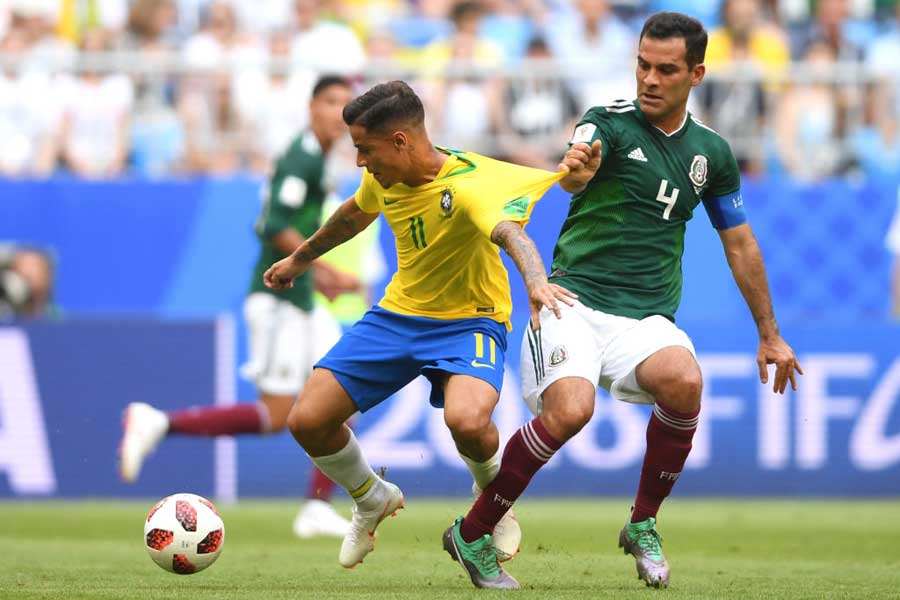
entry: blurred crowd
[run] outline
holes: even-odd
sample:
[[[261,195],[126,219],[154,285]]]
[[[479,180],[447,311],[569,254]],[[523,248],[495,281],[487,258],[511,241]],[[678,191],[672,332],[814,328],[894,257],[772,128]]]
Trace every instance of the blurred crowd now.
[[[587,107],[634,96],[634,59],[641,23],[651,11],[678,10],[700,18],[710,32],[706,81],[694,92],[691,110],[730,141],[747,174],[782,173],[809,180],[846,175],[900,175],[900,3],[894,0],[230,0],[5,0],[0,11],[0,177],[40,177],[63,171],[82,177],[263,174],[294,134],[306,125],[308,97],[314,80],[322,73],[346,74],[363,86],[392,77],[410,81],[425,100],[432,137],[437,143],[496,155],[529,165],[553,167],[574,124]]]

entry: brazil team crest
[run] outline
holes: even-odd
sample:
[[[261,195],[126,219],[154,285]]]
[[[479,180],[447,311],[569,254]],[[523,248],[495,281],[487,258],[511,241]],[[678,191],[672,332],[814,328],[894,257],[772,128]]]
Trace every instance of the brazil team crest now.
[[[444,188],[441,192],[440,206],[443,213],[442,216],[447,217],[451,216],[453,199],[453,189],[449,188]]]
[[[697,189],[706,184],[708,175],[708,164],[707,157],[700,155],[695,155],[691,164],[689,175],[691,181]]]

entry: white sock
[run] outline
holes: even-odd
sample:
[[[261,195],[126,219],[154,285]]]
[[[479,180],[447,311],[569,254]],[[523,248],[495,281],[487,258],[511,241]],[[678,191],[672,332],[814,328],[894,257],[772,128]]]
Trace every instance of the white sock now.
[[[490,458],[484,462],[478,462],[460,453],[459,454],[466,464],[470,471],[477,487],[482,490],[493,481],[500,469],[501,461],[501,453],[499,447],[497,452]]]
[[[363,456],[361,448],[354,434],[351,430],[347,445],[335,454],[310,458],[323,473],[345,489],[358,505],[362,497],[368,494],[379,480]],[[372,497],[371,492],[367,496]]]

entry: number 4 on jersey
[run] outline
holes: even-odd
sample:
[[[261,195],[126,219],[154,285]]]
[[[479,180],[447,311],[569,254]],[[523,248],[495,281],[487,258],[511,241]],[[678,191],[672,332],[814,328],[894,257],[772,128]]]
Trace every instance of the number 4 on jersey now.
[[[656,200],[667,205],[663,213],[663,219],[668,221],[671,212],[675,205],[680,189],[673,187],[671,195],[665,195],[669,185],[668,180],[663,179],[660,184]]]

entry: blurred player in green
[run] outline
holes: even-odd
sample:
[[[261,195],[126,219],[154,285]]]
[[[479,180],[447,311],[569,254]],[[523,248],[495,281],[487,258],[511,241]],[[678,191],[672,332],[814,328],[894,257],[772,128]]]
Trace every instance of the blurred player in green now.
[[[635,558],[638,575],[648,586],[665,587],[669,582],[669,568],[656,527],[657,512],[679,477],[689,453],[700,412],[702,378],[691,341],[673,322],[682,288],[681,261],[686,223],[701,202],[720,236],[732,274],[754,318],[759,334],[758,360],[760,381],[768,383],[767,364],[775,363],[774,392],[783,393],[789,380],[796,390],[795,372],[803,374],[793,351],[781,337],[772,308],[761,253],[744,213],[738,166],[727,142],[686,110],[689,92],[703,80],[707,35],[699,21],[677,13],[656,13],[646,21],[641,34],[636,66],[637,98],[591,108],[577,125],[563,161],[570,173],[559,184],[574,195],[555,248],[550,281],[578,294],[573,306],[561,305],[561,320],[544,309],[527,330],[521,353],[522,393],[537,418],[523,426],[507,443],[499,472],[464,519],[460,518],[446,533],[464,553],[491,535],[495,523],[518,498],[536,472],[592,418],[598,385],[620,401],[654,405],[646,434],[647,448],[631,517],[620,533],[618,545]]]
[[[120,475],[127,483],[136,481],[146,457],[169,435],[214,436],[273,433],[284,429],[290,408],[317,360],[341,337],[341,327],[327,309],[314,303],[314,289],[331,300],[345,292],[360,291],[360,280],[318,260],[313,269],[297,280],[293,288],[276,292],[263,285],[262,275],[269,265],[288,255],[319,227],[328,190],[326,183],[326,160],[335,143],[348,132],[342,118],[342,109],[353,96],[349,83],[340,77],[324,76],[314,86],[310,103],[310,128],[298,135],[279,159],[264,195],[264,205],[255,227],[261,246],[244,309],[249,341],[249,361],[242,369],[243,374],[254,381],[259,393],[259,402],[224,406],[198,406],[166,413],[144,403],[130,403],[125,412],[124,433],[120,447]],[[343,538],[350,523],[334,511],[328,500],[335,485],[314,466],[306,501],[294,521],[294,532],[301,537],[329,535]]]

